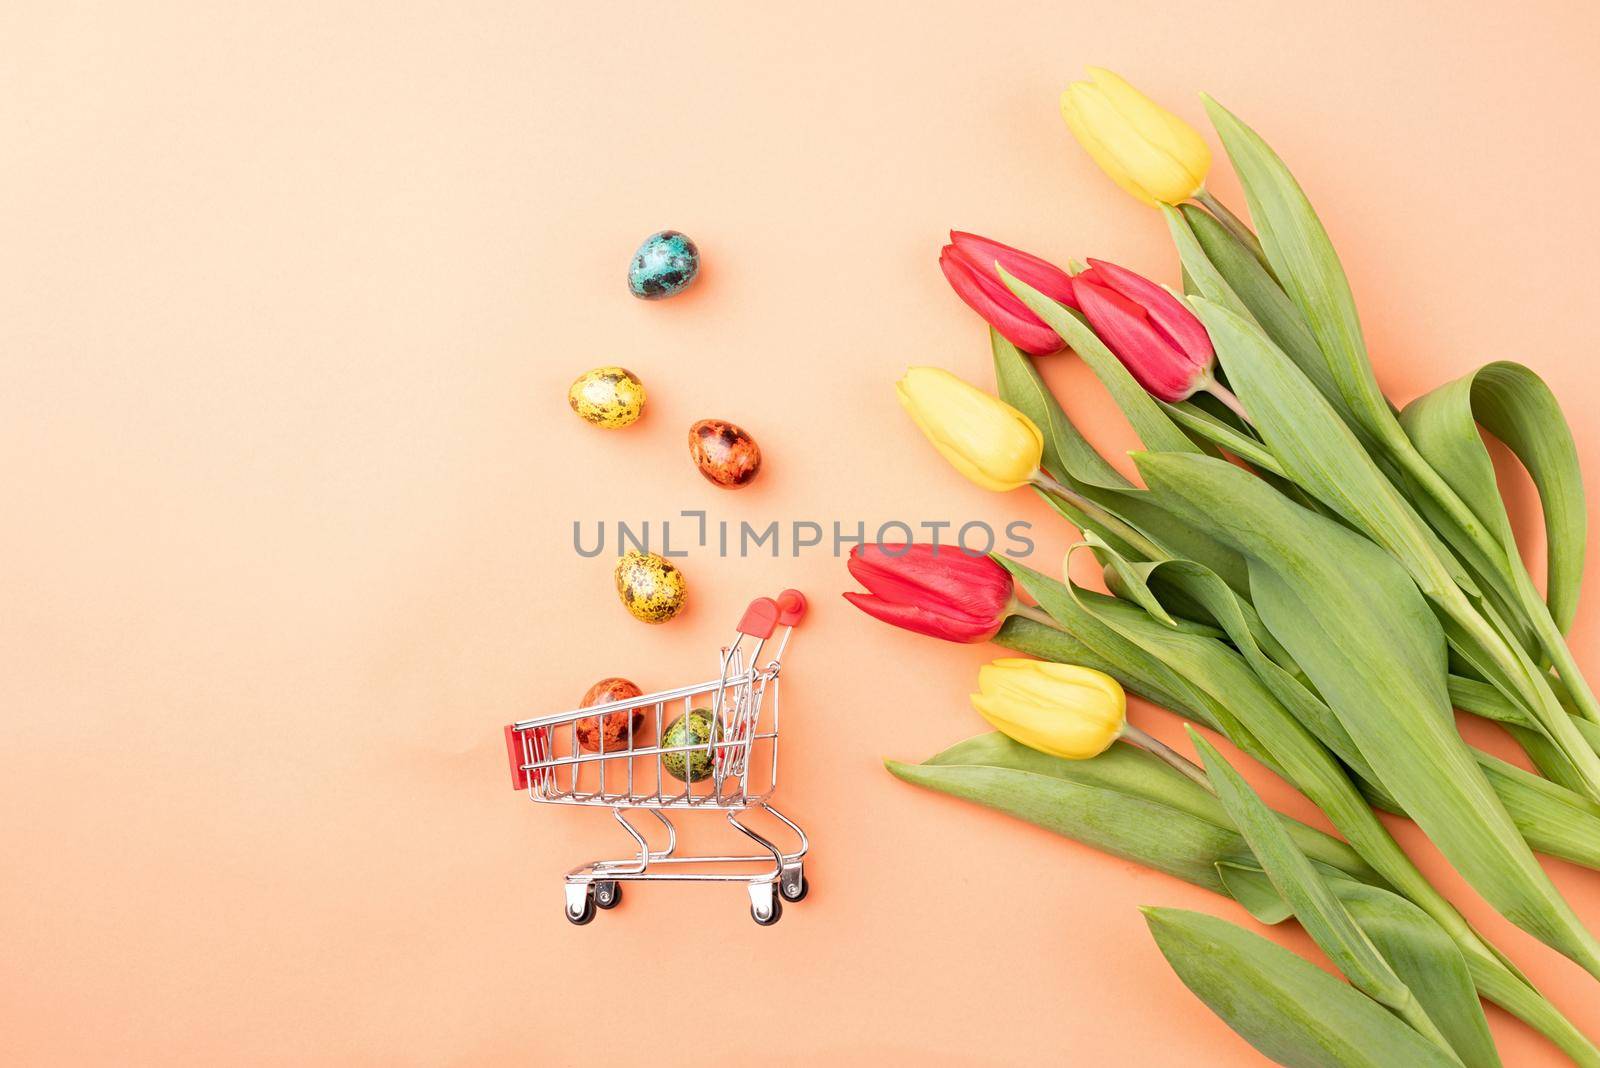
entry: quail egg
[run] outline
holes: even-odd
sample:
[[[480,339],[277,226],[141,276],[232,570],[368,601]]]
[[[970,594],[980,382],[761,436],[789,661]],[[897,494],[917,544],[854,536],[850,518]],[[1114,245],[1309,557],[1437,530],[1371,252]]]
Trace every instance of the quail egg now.
[[[636,619],[653,624],[665,623],[683,610],[686,597],[686,583],[682,572],[672,563],[658,554],[634,550],[626,553],[619,559],[614,572],[616,590],[623,604]]]
[[[645,402],[645,390],[639,378],[627,369],[616,366],[594,368],[578,377],[569,388],[568,397],[570,408],[589,424],[608,429],[616,429],[630,425],[641,416]]]
[[[685,234],[672,230],[664,230],[651,235],[636,250],[628,271],[628,286],[633,295],[642,299],[654,300],[669,297],[681,291],[693,282],[698,273],[700,260],[698,248]]]
[[[609,753],[627,750],[632,742],[638,742],[646,713],[645,707],[636,707],[578,720],[575,726],[577,739],[582,749],[589,752],[602,751]],[[579,707],[587,707],[615,702],[641,696],[643,691],[631,681],[620,677],[609,677],[596,682],[584,695]]]
[[[761,452],[753,437],[739,427],[725,420],[705,419],[696,423],[690,428],[688,442],[691,457],[700,473],[710,482],[724,488],[736,489],[746,485],[755,478],[761,466]]]

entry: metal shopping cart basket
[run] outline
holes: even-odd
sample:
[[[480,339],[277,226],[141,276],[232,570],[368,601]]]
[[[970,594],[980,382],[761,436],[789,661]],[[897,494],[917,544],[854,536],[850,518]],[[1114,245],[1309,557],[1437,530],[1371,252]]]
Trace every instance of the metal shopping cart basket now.
[[[810,843],[800,826],[769,803],[777,781],[780,660],[807,606],[803,594],[788,589],[776,598],[757,598],[744,613],[731,644],[721,650],[719,677],[707,682],[517,722],[504,728],[513,788],[527,791],[534,802],[608,808],[637,846],[635,857],[595,861],[571,870],[565,877],[566,919],[580,925],[620,903],[623,881],[667,880],[745,883],[754,920],[764,926],[778,922],[784,901],[799,902],[809,891],[802,864]],[[715,811],[763,851],[747,855],[677,855],[677,832],[668,812]],[[768,812],[791,833],[797,844],[788,852],[740,819],[752,809]],[[665,848],[654,850],[626,814],[631,810],[647,810],[665,827]],[[768,660],[762,659],[779,628],[783,632]]]

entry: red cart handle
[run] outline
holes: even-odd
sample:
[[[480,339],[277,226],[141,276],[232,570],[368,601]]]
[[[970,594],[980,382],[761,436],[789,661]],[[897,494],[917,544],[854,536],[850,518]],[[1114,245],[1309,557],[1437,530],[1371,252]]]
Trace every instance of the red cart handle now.
[[[737,628],[740,633],[764,640],[770,638],[778,626],[795,626],[804,617],[807,602],[803,594],[796,590],[789,589],[782,592],[777,599],[763,597],[755,599],[746,610]]]
[[[740,621],[737,628],[740,633],[763,640],[770,638],[776,627],[781,611],[776,601],[770,598],[760,597],[751,602]]]
[[[519,791],[525,790],[529,787],[528,773],[523,763],[522,744],[518,734],[513,726],[507,725],[504,729],[504,733],[513,789]]]
[[[807,602],[805,597],[800,591],[792,589],[786,589],[778,596],[777,600],[780,610],[778,621],[779,625],[792,627],[798,624],[804,616],[807,609]]]

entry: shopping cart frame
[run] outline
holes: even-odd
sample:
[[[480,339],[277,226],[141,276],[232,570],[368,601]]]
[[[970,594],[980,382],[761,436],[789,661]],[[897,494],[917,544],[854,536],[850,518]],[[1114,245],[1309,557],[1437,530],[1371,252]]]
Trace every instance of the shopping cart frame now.
[[[783,902],[799,902],[810,891],[803,864],[811,843],[801,826],[770,803],[777,784],[781,661],[795,627],[805,614],[806,600],[797,590],[786,590],[776,598],[758,598],[747,608],[729,645],[721,649],[718,677],[706,682],[515,722],[503,728],[513,785],[538,803],[609,809],[637,848],[633,857],[590,861],[565,875],[565,915],[574,925],[590,923],[597,911],[619,905],[624,881],[742,882],[747,888],[752,918],[764,927],[780,919]],[[722,812],[728,824],[761,849],[753,854],[680,855],[677,830],[669,813],[676,811]],[[681,718],[691,727],[699,720],[691,713],[706,713],[710,726],[705,738],[663,745],[667,707],[682,707]],[[658,850],[628,817],[628,811],[648,811],[665,829],[666,843]],[[771,815],[794,844],[786,849],[746,821],[752,810]],[[627,733],[622,745],[606,748],[606,728],[613,716],[627,716]],[[654,718],[654,745],[639,744],[637,714]],[[599,748],[587,752],[579,743],[579,724],[592,721]],[[783,631],[769,660],[761,659],[779,628]],[[758,762],[752,758],[758,745],[770,752],[770,759]],[[669,777],[682,784],[669,789]],[[557,749],[565,735],[566,752]]]

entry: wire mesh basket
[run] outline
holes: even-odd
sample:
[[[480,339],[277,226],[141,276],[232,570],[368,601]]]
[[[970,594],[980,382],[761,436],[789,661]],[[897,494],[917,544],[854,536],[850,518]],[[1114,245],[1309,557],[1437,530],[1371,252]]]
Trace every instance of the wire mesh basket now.
[[[807,601],[797,590],[786,590],[776,598],[758,598],[747,608],[730,643],[720,651],[718,677],[700,683],[516,722],[504,728],[513,786],[538,803],[609,808],[638,848],[630,859],[592,861],[570,871],[565,878],[566,916],[572,923],[587,924],[599,910],[620,904],[622,882],[657,880],[745,883],[755,921],[765,926],[778,921],[784,901],[799,902],[809,891],[802,864],[810,843],[801,827],[769,802],[777,782],[781,660],[794,629],[804,615]],[[763,851],[737,855],[690,855],[677,853],[677,831],[669,813],[693,810],[723,813],[728,823]],[[746,821],[751,809],[774,817],[796,844],[784,850]],[[665,845],[654,849],[626,813],[648,809],[665,830]]]

